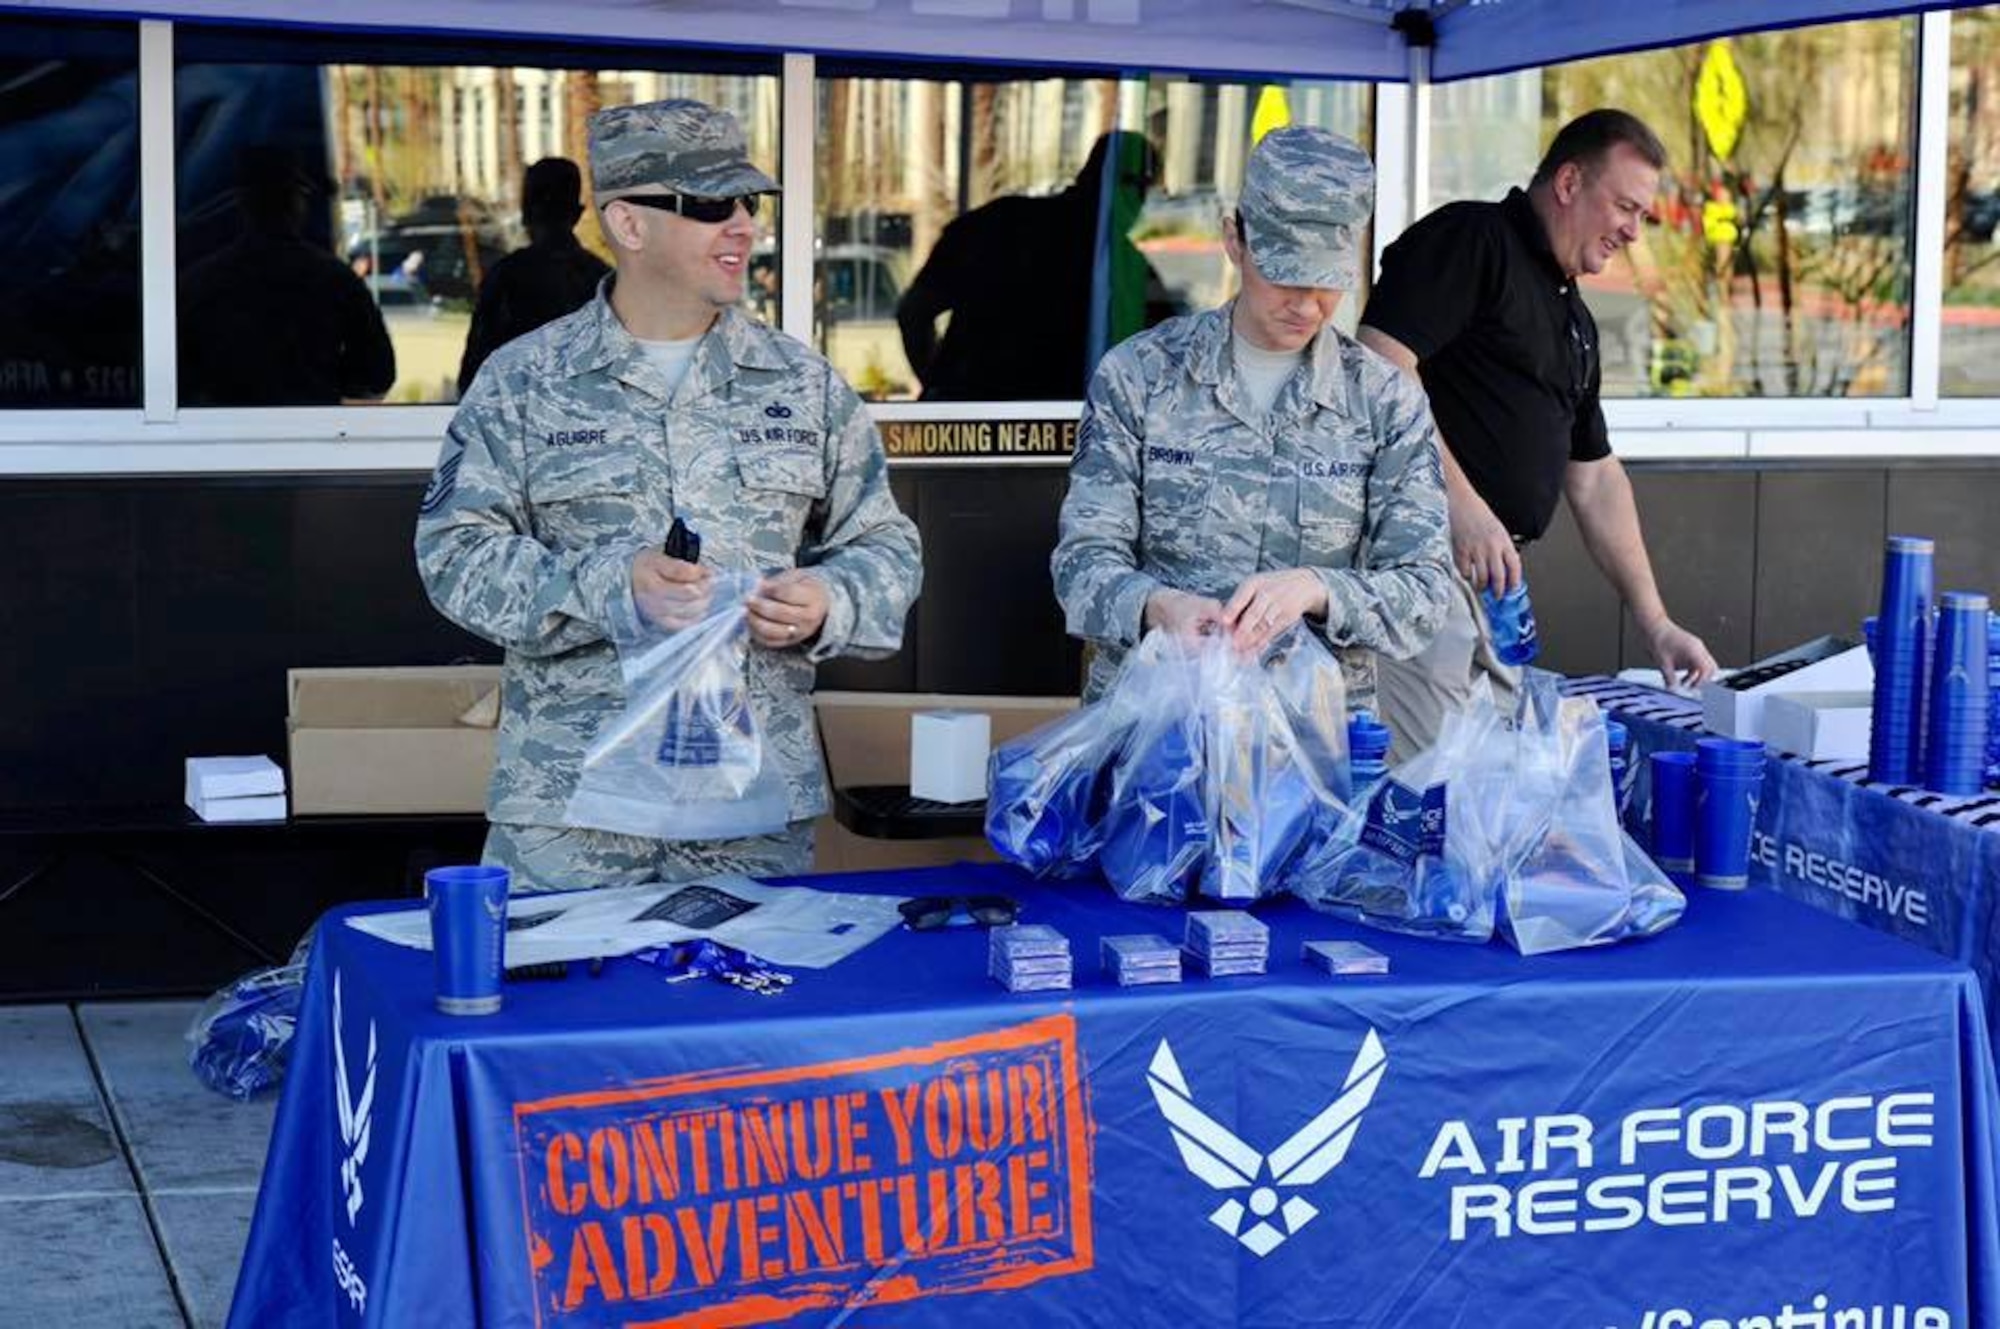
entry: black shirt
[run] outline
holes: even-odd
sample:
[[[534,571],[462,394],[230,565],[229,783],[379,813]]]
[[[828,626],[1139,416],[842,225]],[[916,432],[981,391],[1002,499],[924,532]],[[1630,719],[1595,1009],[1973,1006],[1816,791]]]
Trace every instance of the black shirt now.
[[[295,236],[254,231],[192,267],[180,291],[180,403],[190,406],[280,406],[335,405],[345,399],[381,397],[396,379],[394,348],[367,284],[334,255]]]
[[[499,347],[583,306],[591,300],[608,267],[570,234],[565,233],[552,239],[532,244],[499,260],[482,281],[457,380],[460,398],[465,396],[480,365]]]
[[[1555,512],[1568,462],[1597,460],[1611,453],[1600,403],[1601,369],[1596,325],[1572,278],[1563,273],[1525,193],[1517,188],[1501,203],[1452,203],[1420,220],[1389,247],[1362,321],[1413,351],[1440,431],[1471,485],[1511,533],[1524,540],[1540,537]]]

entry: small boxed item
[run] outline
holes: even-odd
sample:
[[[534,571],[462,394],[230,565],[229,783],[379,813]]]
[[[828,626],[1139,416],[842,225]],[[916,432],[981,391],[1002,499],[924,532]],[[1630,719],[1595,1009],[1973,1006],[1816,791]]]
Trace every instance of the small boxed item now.
[[[1129,934],[1103,937],[1100,942],[1101,964],[1120,986],[1129,986],[1180,982],[1182,978],[1182,950],[1167,938],[1156,934]]]
[[[284,820],[287,814],[284,772],[266,756],[189,757],[185,763],[184,801],[200,820],[215,823],[233,823]]]
[[[291,786],[293,815],[376,813],[470,813],[483,811],[494,757],[500,676],[498,665],[338,669],[292,669],[288,673]]]
[[[1765,702],[1773,696],[1794,692],[1872,692],[1873,669],[1866,649],[1832,637],[1824,637],[1768,658],[1725,678],[1702,684],[1703,726],[1712,733],[1742,739],[1766,739],[1763,725]]]
[[[987,770],[991,747],[991,719],[986,713],[952,710],[919,711],[911,719],[910,793],[916,797],[944,803],[983,801],[987,795]]]
[[[1334,976],[1387,974],[1389,970],[1388,956],[1355,941],[1310,941],[1303,946],[1303,958],[1312,967]]]
[[[1252,915],[1236,910],[1190,911],[1186,918],[1185,949],[1199,970],[1211,977],[1265,973],[1267,967],[1270,929]]]
[[[268,756],[249,756],[189,757],[185,763],[185,800],[190,807],[212,800],[274,795],[282,795],[285,791],[284,773]]]
[[[989,933],[988,973],[1012,992],[1065,990],[1073,987],[1073,964],[1068,938],[1047,925],[1030,924],[995,927]]]
[[[1807,759],[1838,759],[1864,761],[1869,757],[1872,693],[1865,692],[1820,692],[1777,694],[1766,701],[1763,718],[1764,740],[1771,748]]]

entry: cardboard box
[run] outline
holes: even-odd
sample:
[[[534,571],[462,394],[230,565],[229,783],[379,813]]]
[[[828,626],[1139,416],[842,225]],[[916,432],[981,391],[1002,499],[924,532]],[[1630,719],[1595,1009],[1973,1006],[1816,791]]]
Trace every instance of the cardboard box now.
[[[1783,693],[1766,699],[1763,712],[1764,741],[1772,748],[1808,759],[1834,759],[1867,760],[1869,752],[1872,692],[1846,692]]]
[[[818,692],[814,705],[832,787],[909,783],[913,716],[922,711],[942,709],[981,712],[990,717],[992,743],[996,746],[1066,714],[1079,704],[1076,698],[844,692]],[[998,858],[982,836],[927,840],[888,840],[863,837],[842,826],[829,812],[816,823],[815,871],[827,872],[942,865],[965,860],[990,861]]]
[[[498,665],[343,669],[295,669],[288,671],[291,794],[293,815],[372,813],[475,813],[484,811],[495,751],[497,707],[483,704],[500,684]]]
[[[1743,739],[1764,739],[1763,714],[1767,698],[1789,693],[1873,691],[1873,670],[1866,650],[1838,638],[1824,637],[1770,657],[1721,680],[1702,685],[1703,726],[1712,733]]]

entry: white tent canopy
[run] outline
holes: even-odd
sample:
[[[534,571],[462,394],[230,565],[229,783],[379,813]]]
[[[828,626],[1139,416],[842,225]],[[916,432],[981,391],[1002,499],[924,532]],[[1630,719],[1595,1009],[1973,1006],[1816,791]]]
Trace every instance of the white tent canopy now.
[[[1730,32],[1956,7],[1974,0],[1435,0],[423,0],[346,0],[304,20],[296,0],[192,0],[136,5],[130,0],[0,1],[1,10],[432,34],[463,34],[898,57],[990,63],[1397,81],[1412,76],[1411,45],[1429,43],[1429,78],[1457,79],[1622,50],[1679,43]]]

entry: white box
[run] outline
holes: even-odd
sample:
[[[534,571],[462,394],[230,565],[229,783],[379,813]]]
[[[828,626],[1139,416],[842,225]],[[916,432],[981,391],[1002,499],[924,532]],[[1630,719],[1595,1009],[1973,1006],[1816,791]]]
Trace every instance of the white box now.
[[[986,713],[962,711],[924,711],[912,716],[911,739],[910,789],[913,796],[947,804],[985,800],[987,793],[987,769],[991,746],[991,718]]]
[[[282,795],[285,791],[284,772],[268,756],[250,756],[189,757],[185,762],[185,786],[184,801],[192,808],[206,800],[273,795]]]
[[[1765,742],[1774,749],[1809,759],[1838,759],[1867,760],[1869,751],[1872,692],[1831,692],[1785,693],[1767,698],[1762,717]]]
[[[266,795],[225,797],[191,801],[189,806],[202,821],[216,823],[284,821],[287,814],[287,801],[283,793]]]
[[[1866,649],[1830,638],[1823,638],[1759,662],[1754,669],[1802,658],[1811,662],[1749,688],[1731,687],[1729,679],[1707,682],[1702,686],[1703,726],[1712,733],[1743,739],[1764,739],[1763,716],[1765,701],[1775,695],[1806,692],[1873,692],[1873,669]]]

